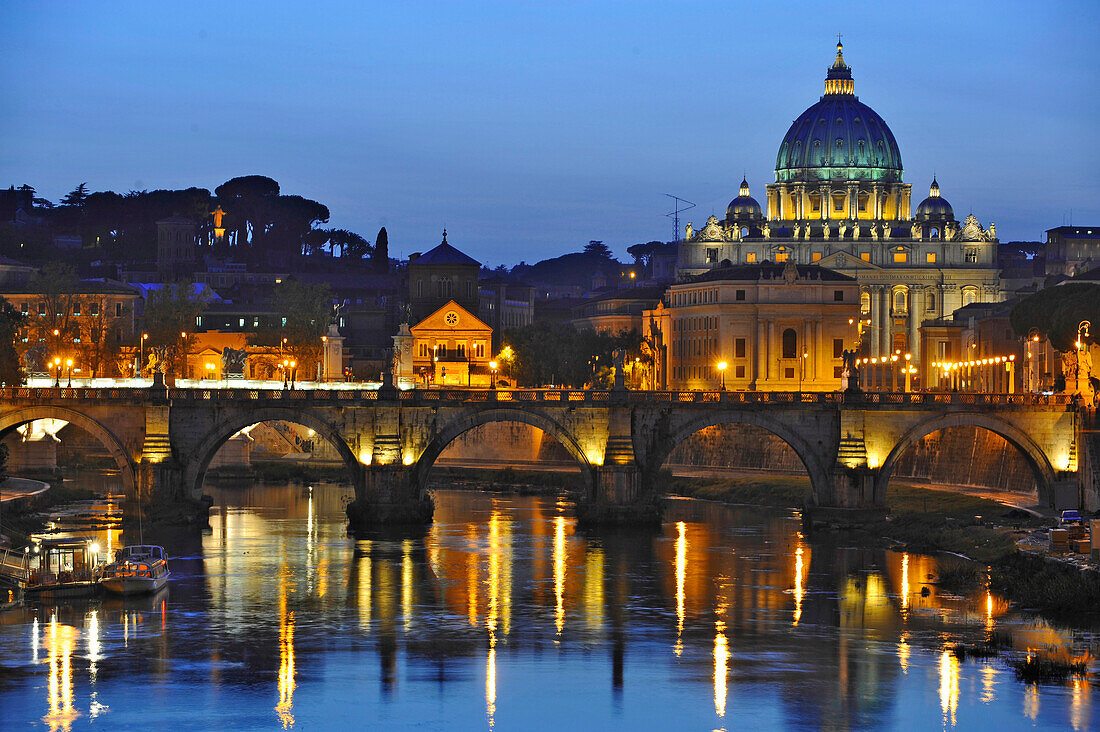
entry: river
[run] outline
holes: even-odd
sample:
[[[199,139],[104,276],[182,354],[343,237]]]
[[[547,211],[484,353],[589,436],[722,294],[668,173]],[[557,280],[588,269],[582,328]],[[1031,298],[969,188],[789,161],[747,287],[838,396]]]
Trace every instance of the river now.
[[[554,498],[439,491],[434,522],[423,539],[352,540],[345,536],[344,509],[348,488],[318,484],[215,489],[208,534],[145,531],[144,540],[165,545],[173,574],[169,589],[151,598],[27,606],[0,613],[0,718],[6,729],[144,728],[335,728],[339,727],[501,729],[941,728],[1012,728],[1091,729],[1100,724],[1087,679],[1039,685],[1020,682],[1002,658],[960,661],[949,650],[953,643],[1011,636],[1012,654],[1053,650],[1064,657],[1085,657],[1099,645],[1094,628],[1066,628],[1010,611],[1004,601],[982,589],[966,597],[947,595],[928,582],[937,572],[933,557],[849,546],[832,533],[805,537],[797,513],[671,500],[661,532],[587,535],[576,532],[570,506]],[[79,532],[117,548],[122,538],[111,517]]]

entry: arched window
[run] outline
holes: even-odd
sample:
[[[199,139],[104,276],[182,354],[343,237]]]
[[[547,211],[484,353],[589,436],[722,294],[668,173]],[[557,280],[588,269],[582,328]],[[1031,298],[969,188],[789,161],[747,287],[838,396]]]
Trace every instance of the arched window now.
[[[965,288],[962,293],[962,302],[963,306],[975,303],[977,300],[977,291],[973,288]]]
[[[782,334],[782,358],[787,359],[797,358],[797,334],[795,330],[791,328],[786,328]]]
[[[929,311],[934,311],[936,306],[936,298],[934,293],[929,292],[927,295],[926,309]]]
[[[894,292],[894,313],[907,313],[906,291],[899,289]]]
[[[869,313],[871,308],[871,301],[870,294],[866,292],[862,292],[860,295],[860,304],[861,312],[865,314]]]

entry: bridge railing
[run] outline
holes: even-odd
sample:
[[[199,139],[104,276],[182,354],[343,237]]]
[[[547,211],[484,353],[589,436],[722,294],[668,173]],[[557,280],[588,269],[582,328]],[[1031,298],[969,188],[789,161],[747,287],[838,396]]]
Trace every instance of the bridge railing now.
[[[951,392],[858,392],[706,391],[629,391],[618,392],[570,389],[444,389],[416,389],[397,392],[398,401],[419,405],[496,402],[565,404],[623,402],[634,404],[697,404],[736,405],[740,404],[803,405],[845,404],[858,405],[925,405],[1030,406],[1065,407],[1072,403],[1071,395],[1026,393],[1006,394]],[[353,390],[302,389],[175,388],[167,390],[169,398],[178,401],[207,401],[230,402],[271,401],[335,405],[378,400],[380,392],[371,389]],[[69,388],[18,387],[0,389],[0,400],[83,400],[141,402],[148,398],[149,390],[141,388]]]

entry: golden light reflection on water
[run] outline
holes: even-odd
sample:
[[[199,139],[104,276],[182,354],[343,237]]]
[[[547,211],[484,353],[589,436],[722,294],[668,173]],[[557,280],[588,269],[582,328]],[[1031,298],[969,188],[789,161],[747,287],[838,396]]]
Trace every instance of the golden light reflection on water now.
[[[563,630],[565,619],[564,594],[565,590],[566,557],[565,550],[565,518],[559,514],[555,519],[555,529],[553,549],[553,569],[555,604],[555,618],[556,634],[559,640]]]
[[[909,605],[909,595],[910,591],[909,580],[909,557],[908,553],[903,553],[902,558],[902,569],[900,593],[900,603],[903,615],[903,619],[907,613]]]
[[[1023,712],[1025,716],[1032,720],[1037,720],[1040,709],[1040,705],[1039,690],[1037,685],[1033,683],[1028,683],[1025,688],[1023,703]]]
[[[1077,677],[1071,681],[1071,694],[1070,721],[1074,730],[1083,730],[1090,728],[1090,707],[1089,682],[1085,679]]]
[[[910,646],[909,641],[909,631],[903,631],[899,638],[897,646],[897,653],[900,667],[903,674],[907,674],[909,669]]]
[[[71,658],[79,631],[73,627],[59,624],[55,615],[49,624],[44,640],[49,668],[49,676],[47,688],[47,698],[48,712],[41,720],[53,732],[70,730],[74,721],[80,716],[73,704],[73,679]]]
[[[680,520],[675,524],[678,532],[675,553],[676,601],[677,625],[677,639],[674,649],[677,656],[681,655],[683,650],[682,635],[685,617],[685,587],[687,550],[688,546],[686,536],[686,523]]]
[[[713,653],[714,663],[713,681],[714,685],[714,704],[716,713],[719,718],[723,718],[726,712],[727,690],[727,682],[729,655],[728,640],[726,636],[726,625],[724,617],[727,608],[724,603],[720,603],[716,611],[714,647]]]
[[[955,726],[959,692],[959,662],[955,655],[945,648],[941,653],[939,664],[940,685],[939,690],[941,708],[944,726]]]
[[[590,630],[601,630],[604,619],[604,573],[605,555],[602,547],[593,546],[588,549],[585,560],[585,571],[584,600],[587,625]]]
[[[360,626],[363,631],[369,633],[371,624],[372,610],[372,575],[371,542],[367,540],[360,543],[358,556],[354,559],[358,564],[357,575],[358,583],[357,604]]]
[[[280,661],[278,676],[278,703],[275,708],[283,729],[288,729],[296,723],[292,712],[295,686],[294,617],[294,612],[287,609],[287,584],[289,571],[284,567],[280,577],[279,596],[279,639]]]
[[[413,614],[413,563],[411,554],[412,548],[412,540],[406,538],[402,543],[401,599],[402,607],[402,614],[405,633],[412,629]]]
[[[494,632],[490,629],[489,648],[486,664],[486,687],[485,691],[486,699],[486,709],[488,726],[493,729],[495,722],[496,700],[496,666],[495,662],[496,648],[496,640]]]
[[[801,617],[802,610],[803,588],[802,582],[803,572],[803,548],[800,544],[796,550],[795,577],[795,585],[794,589],[795,599],[795,609],[793,619],[793,626],[797,626]]]
[[[995,698],[994,686],[995,686],[996,671],[992,665],[987,664],[982,667],[981,680],[982,692],[980,698],[981,702],[987,704],[992,703]]]

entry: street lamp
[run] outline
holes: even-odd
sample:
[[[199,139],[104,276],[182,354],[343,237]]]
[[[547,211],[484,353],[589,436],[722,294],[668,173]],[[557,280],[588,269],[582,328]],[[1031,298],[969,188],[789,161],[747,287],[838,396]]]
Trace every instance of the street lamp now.
[[[725,391],[726,387],[725,382],[725,370],[727,369],[728,365],[726,361],[722,361],[716,364],[720,374],[721,382],[721,390]]]
[[[67,387],[72,389],[72,380],[71,382],[72,372],[73,360],[70,358],[66,360],[66,365],[68,373],[68,382]]]
[[[803,380],[805,375],[805,370],[806,360],[808,357],[808,353],[804,350],[801,355],[800,365],[799,370],[799,393],[803,392],[802,391]]]
[[[207,373],[207,380],[213,380],[214,376],[215,364],[207,362],[205,365]]]
[[[490,388],[495,390],[496,386],[496,382],[495,381],[498,364],[495,360],[489,362],[489,364],[491,371],[491,381]]]
[[[282,362],[282,369],[284,373],[284,377],[283,390],[287,389],[289,381],[288,378],[288,373],[289,361],[285,359]]]
[[[149,337],[148,333],[142,333],[139,342],[139,354],[138,367],[135,376],[140,379],[143,368],[143,351],[144,343]]]
[[[296,361],[290,361],[291,374],[291,378],[290,387],[292,391],[295,388],[296,372]]]

